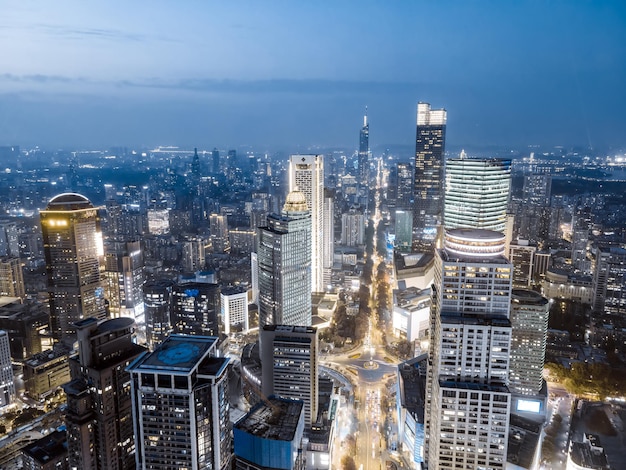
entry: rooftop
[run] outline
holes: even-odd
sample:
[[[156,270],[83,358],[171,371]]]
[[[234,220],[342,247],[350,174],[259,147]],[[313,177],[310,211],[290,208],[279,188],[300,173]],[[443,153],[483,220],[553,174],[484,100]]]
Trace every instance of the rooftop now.
[[[46,210],[51,211],[61,211],[76,210],[94,208],[89,199],[82,195],[77,193],[62,193],[52,198],[49,202]]]
[[[273,440],[290,441],[294,438],[303,410],[304,405],[302,401],[272,396],[267,399],[267,402],[261,402],[251,409],[249,413],[242,418],[239,422],[235,424],[235,428],[247,433],[261,438]]]
[[[23,453],[31,457],[37,462],[43,464],[63,457],[67,452],[67,446],[66,431],[54,431],[46,436],[26,446],[22,450]]]
[[[202,361],[216,345],[218,337],[180,335],[171,335],[152,352],[141,356],[133,363],[129,366],[129,370],[136,371],[148,371],[157,372],[164,371],[188,373],[199,366]]]

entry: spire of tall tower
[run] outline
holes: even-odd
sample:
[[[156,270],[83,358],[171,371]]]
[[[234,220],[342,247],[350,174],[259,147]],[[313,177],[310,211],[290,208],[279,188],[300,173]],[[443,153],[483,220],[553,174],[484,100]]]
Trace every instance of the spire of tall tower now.
[[[364,118],[364,122],[363,127],[368,127],[368,118],[367,113],[368,111],[367,106],[366,104]]]

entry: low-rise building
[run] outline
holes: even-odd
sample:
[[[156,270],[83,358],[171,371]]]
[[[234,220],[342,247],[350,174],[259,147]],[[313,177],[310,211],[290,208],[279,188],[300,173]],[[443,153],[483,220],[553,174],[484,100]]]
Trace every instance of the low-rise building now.
[[[37,400],[41,400],[54,392],[57,388],[70,381],[70,373],[68,359],[69,351],[62,348],[44,351],[32,356],[25,361],[23,367],[23,374],[26,394],[32,398]]]

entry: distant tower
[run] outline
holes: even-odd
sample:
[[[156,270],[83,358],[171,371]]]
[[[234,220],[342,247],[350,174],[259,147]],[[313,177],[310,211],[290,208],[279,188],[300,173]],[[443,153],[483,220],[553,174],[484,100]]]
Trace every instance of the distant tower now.
[[[0,330],[0,409],[11,404],[16,397],[16,393],[10,350],[10,341],[8,333],[4,330]]]
[[[229,415],[228,358],[217,357],[217,337],[210,337],[174,335],[168,338],[151,353],[143,355],[130,365],[133,420],[136,443],[136,466],[137,470],[175,468],[225,470],[230,467],[232,437],[229,430]]]
[[[284,397],[302,400],[304,404],[305,426],[317,422],[318,406],[318,336],[316,328],[308,326],[266,325],[260,333],[260,355],[262,367],[262,391],[265,396],[277,395]]]
[[[281,216],[274,214],[267,217],[267,227],[260,227],[258,232],[259,236],[257,260],[258,266],[259,306],[259,327],[271,324],[304,325],[311,325],[311,242],[311,218],[305,195],[299,191],[293,191],[288,194]]]
[[[212,173],[215,174],[219,174],[220,170],[220,154],[218,149],[214,148],[212,152]]]
[[[363,126],[360,131],[359,138],[358,165],[357,173],[358,184],[360,196],[367,196],[369,176],[369,126],[367,112],[367,106],[366,108],[363,122]]]
[[[90,318],[76,323],[79,347],[79,355],[70,359],[70,369],[71,381],[64,385],[67,401],[66,428],[67,426],[69,467],[80,469],[135,469],[134,453],[135,449],[131,410],[130,377],[126,369],[131,362],[147,349],[133,342],[134,322],[131,318],[112,319],[100,322]]]
[[[446,160],[445,169],[445,190],[444,219],[443,224],[446,229],[463,228],[471,228],[491,230],[505,232],[507,217],[507,209],[510,191],[511,179],[511,161],[507,159],[489,159],[455,158]]]
[[[437,469],[458,467],[475,468],[504,469],[506,464],[511,395],[508,388],[512,328],[509,320],[512,266],[504,256],[505,238],[501,233],[486,230],[466,229],[446,230],[445,248],[436,251],[435,278],[433,285],[433,306],[431,310],[431,334],[427,392],[428,400],[425,413],[428,467]]]
[[[86,197],[75,193],[64,193],[53,198],[45,209],[40,212],[49,293],[51,333],[55,341],[72,345],[76,338],[74,323],[82,319],[93,318],[100,320],[106,317],[105,297],[102,278],[103,262],[103,247],[99,216],[97,210]]]
[[[447,114],[445,109],[431,110],[430,104],[419,102],[417,109],[417,121],[414,188],[414,215],[413,219],[416,249],[430,251],[434,249],[441,220],[443,208],[443,176]]]
[[[305,194],[307,205],[311,213],[311,249],[312,267],[311,271],[313,292],[320,292],[324,291],[323,274],[323,239],[324,235],[323,220],[323,205],[324,161],[322,155],[292,155],[290,159],[289,172],[289,191],[299,190]]]
[[[198,184],[201,176],[200,161],[197,149],[198,148],[194,148],[194,154],[192,162],[192,177],[194,181],[194,184]]]

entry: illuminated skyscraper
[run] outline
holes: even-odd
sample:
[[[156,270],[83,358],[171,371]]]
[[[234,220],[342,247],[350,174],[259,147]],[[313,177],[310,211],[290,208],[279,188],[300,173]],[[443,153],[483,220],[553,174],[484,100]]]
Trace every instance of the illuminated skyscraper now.
[[[456,158],[445,161],[445,188],[444,225],[445,229],[464,228],[471,228],[492,230],[500,232],[505,232],[507,208],[510,193],[511,175],[511,161],[507,159],[489,159]]]
[[[137,324],[142,344],[145,337],[145,319],[142,287],[144,282],[143,266],[144,266],[141,248],[139,240],[129,242],[114,242],[106,246],[105,264],[106,268],[105,274],[106,282],[106,297],[109,303],[110,317],[132,317]]]
[[[461,468],[504,469],[506,464],[511,396],[508,387],[512,328],[509,318],[511,295],[512,266],[504,256],[505,238],[500,232],[473,229],[446,230],[445,248],[436,251],[435,281],[433,285],[433,307],[431,311],[431,335],[425,420],[426,426],[428,467],[440,470]]]
[[[443,174],[446,124],[447,116],[445,109],[431,110],[430,104],[419,102],[417,109],[417,121],[414,190],[414,231],[416,247],[421,250],[430,250],[434,248],[439,226],[440,226],[443,208]]]
[[[297,191],[291,191],[288,196],[281,215],[274,214],[267,217],[267,227],[259,227],[258,257],[259,313],[259,327],[272,324],[300,325],[311,326],[311,259],[310,242],[311,218],[304,193]]]
[[[364,117],[364,121],[363,126],[360,131],[359,142],[357,177],[360,196],[367,196],[369,176],[369,127],[367,115],[367,107]]]
[[[137,470],[158,469],[201,469],[224,470],[230,467],[232,438],[230,432],[229,415],[228,358],[217,357],[217,337],[171,335],[153,352],[142,355],[128,367],[131,376],[132,406],[136,445],[136,466]]]
[[[322,155],[292,155],[290,159],[289,172],[289,192],[296,190],[303,192],[306,198],[306,202],[311,214],[311,255],[312,261],[311,270],[312,292],[320,292],[324,291],[323,274],[323,246],[324,231],[323,227],[324,171],[324,161]]]
[[[103,247],[99,216],[97,210],[86,197],[75,193],[64,193],[53,198],[45,209],[40,212],[47,276],[50,307],[50,325],[52,335],[55,341],[72,345],[76,338],[74,323],[85,318],[105,319],[106,311],[102,275],[103,267]]]

